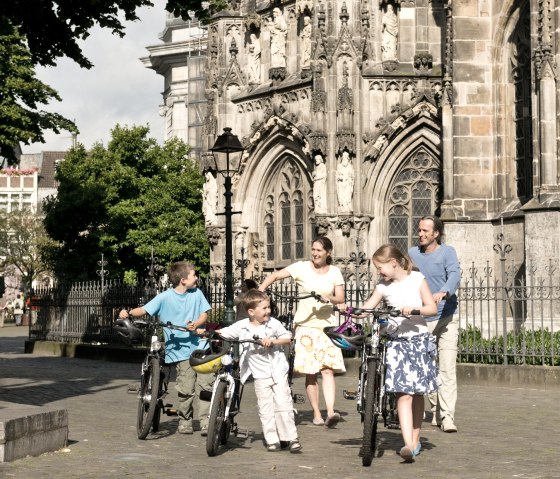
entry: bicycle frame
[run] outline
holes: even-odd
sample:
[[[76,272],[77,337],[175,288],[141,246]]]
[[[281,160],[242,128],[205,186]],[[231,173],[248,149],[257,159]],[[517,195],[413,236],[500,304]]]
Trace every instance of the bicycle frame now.
[[[304,395],[293,393],[293,372],[295,356],[295,348],[293,334],[293,322],[294,316],[293,312],[294,302],[312,297],[320,301],[322,297],[313,291],[308,294],[300,295],[302,296],[284,295],[271,290],[270,292],[276,297],[288,301],[287,311],[288,311],[286,324],[286,328],[292,335],[292,340],[289,345],[287,357],[289,366],[288,375],[288,384],[292,393],[292,399],[295,404],[303,404],[306,400]]]

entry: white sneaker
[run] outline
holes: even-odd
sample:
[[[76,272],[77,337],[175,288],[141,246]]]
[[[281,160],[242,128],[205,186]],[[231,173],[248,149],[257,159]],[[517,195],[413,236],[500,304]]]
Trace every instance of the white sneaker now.
[[[452,418],[448,416],[444,417],[441,424],[441,428],[443,432],[450,433],[457,432],[457,428]]]
[[[435,411],[432,416],[432,420],[431,422],[432,426],[437,427],[439,426],[437,419],[437,414]]]

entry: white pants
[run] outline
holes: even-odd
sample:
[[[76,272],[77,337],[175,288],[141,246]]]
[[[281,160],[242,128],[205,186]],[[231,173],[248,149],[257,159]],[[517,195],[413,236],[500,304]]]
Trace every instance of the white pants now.
[[[428,395],[431,406],[431,410],[435,413],[439,411],[440,418],[449,417],[454,420],[455,408],[457,397],[456,361],[457,357],[459,329],[458,319],[454,320],[454,316],[441,317],[438,321],[432,321],[427,323],[429,331],[436,337],[438,357],[438,367],[441,383],[438,387],[437,393],[432,393]]]
[[[262,426],[264,437],[267,444],[275,444],[281,441],[291,441],[298,438],[294,415],[291,391],[288,385],[287,376],[284,376],[280,382],[276,383],[273,378],[259,379],[254,380],[255,391],[257,399],[258,411]]]

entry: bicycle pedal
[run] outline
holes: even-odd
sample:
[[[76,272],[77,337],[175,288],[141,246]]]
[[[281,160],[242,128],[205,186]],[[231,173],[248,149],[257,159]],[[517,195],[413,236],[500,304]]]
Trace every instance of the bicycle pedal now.
[[[295,394],[291,397],[293,398],[293,402],[297,404],[302,404],[306,402],[305,396],[300,394]]]
[[[140,387],[141,386],[137,383],[133,384],[129,384],[127,387],[127,393],[132,394],[137,394],[139,391]]]
[[[247,439],[249,436],[249,429],[247,428],[239,428],[239,426],[236,430],[234,435],[237,437],[241,437]]]
[[[343,397],[348,400],[355,400],[357,396],[357,391],[353,390],[345,390],[347,389],[343,390]]]

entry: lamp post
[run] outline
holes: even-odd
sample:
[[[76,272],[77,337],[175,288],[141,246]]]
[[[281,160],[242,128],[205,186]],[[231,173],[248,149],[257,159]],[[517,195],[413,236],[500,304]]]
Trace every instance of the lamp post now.
[[[224,178],[224,187],[225,207],[223,213],[217,213],[225,215],[225,241],[226,251],[225,258],[226,274],[225,281],[226,285],[225,310],[224,322],[226,326],[233,324],[235,318],[233,296],[233,266],[232,223],[232,215],[241,212],[232,212],[232,177],[238,170],[241,164],[241,155],[235,155],[230,159],[230,153],[241,153],[244,149],[241,143],[236,135],[232,134],[231,128],[226,127],[221,135],[218,136],[214,145],[210,150],[214,153],[214,158],[216,169]],[[218,159],[223,155],[215,155],[225,153],[225,164]]]

